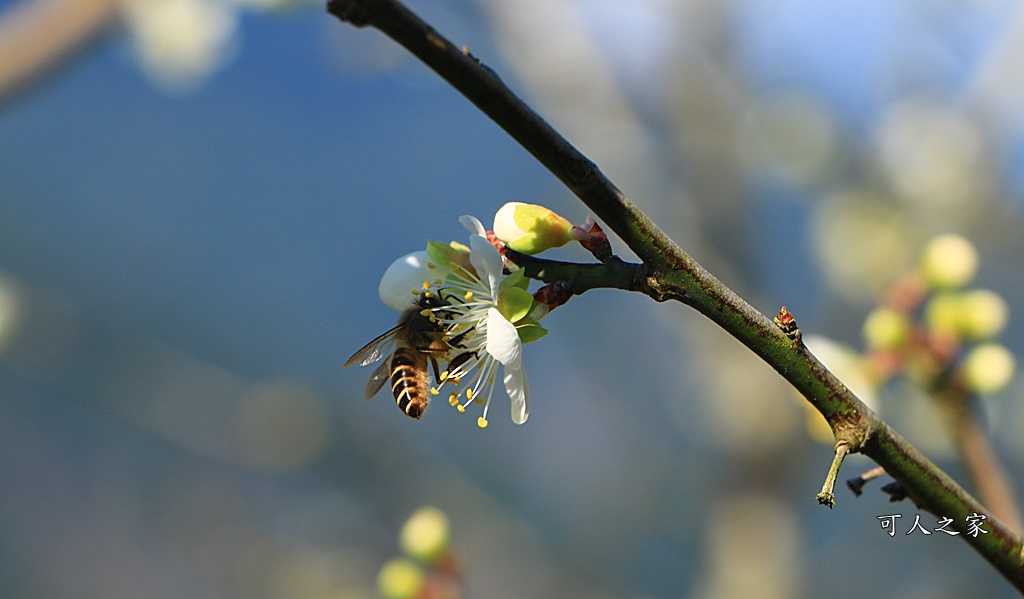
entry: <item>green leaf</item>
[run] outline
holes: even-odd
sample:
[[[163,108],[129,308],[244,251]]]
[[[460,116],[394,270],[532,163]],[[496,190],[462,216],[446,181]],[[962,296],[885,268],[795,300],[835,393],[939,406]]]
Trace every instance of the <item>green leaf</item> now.
[[[497,307],[500,313],[508,320],[513,323],[517,322],[523,318],[529,313],[533,303],[533,298],[530,293],[518,287],[511,287],[500,294]]]
[[[530,324],[517,327],[517,332],[523,344],[531,343],[540,339],[548,334],[548,332],[545,328],[538,324]]]
[[[523,290],[527,290],[529,285],[529,279],[526,278],[523,270],[517,270],[503,280],[502,281],[499,288],[499,294],[510,288],[515,287]]]

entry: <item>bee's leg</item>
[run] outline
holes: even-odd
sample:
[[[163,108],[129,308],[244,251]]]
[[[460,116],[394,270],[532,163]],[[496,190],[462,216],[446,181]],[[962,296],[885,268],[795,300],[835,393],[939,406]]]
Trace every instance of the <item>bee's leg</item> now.
[[[455,357],[449,361],[448,366],[449,372],[454,372],[462,365],[466,363],[471,357],[477,357],[477,352],[465,352]]]
[[[441,377],[438,364],[436,358],[432,355],[430,355],[429,358],[433,371],[435,379],[435,383],[440,384],[441,382]]]
[[[461,344],[466,335],[474,329],[471,328],[449,339],[447,343],[453,348],[457,348],[461,347]]]

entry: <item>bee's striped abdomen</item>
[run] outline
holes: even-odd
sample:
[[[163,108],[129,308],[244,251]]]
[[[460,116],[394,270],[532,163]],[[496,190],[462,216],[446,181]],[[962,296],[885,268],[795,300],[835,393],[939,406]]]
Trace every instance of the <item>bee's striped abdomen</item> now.
[[[391,361],[391,383],[393,394],[399,408],[409,416],[417,419],[421,417],[429,401],[429,384],[427,372],[427,358],[423,353],[411,348],[399,347],[395,351]]]

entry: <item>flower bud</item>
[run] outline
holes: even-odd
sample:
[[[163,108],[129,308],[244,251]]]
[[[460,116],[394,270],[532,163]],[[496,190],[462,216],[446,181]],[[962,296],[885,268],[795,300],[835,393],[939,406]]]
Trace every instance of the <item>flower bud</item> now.
[[[962,329],[961,324],[962,296],[956,293],[946,292],[937,294],[930,298],[924,308],[924,319],[932,333],[946,337],[952,337],[959,338]]]
[[[907,341],[911,331],[911,324],[905,313],[886,307],[879,307],[870,312],[863,325],[863,336],[868,347],[872,349],[894,349],[903,346]]]
[[[431,563],[447,551],[450,538],[450,529],[447,517],[441,510],[433,507],[422,507],[415,511],[406,522],[400,532],[400,545],[406,554],[425,563]]]
[[[431,279],[431,273],[427,266],[428,259],[425,250],[408,254],[392,263],[385,272],[379,284],[379,295],[382,302],[386,305],[398,311],[403,311],[412,305],[415,300],[415,293],[422,289],[423,283]]]
[[[378,574],[378,588],[382,596],[386,599],[413,599],[419,594],[424,582],[424,575],[421,569],[414,563],[406,559],[396,559],[385,564]]]
[[[607,235],[596,221],[592,217],[588,217],[587,221],[583,225],[575,226],[571,234],[579,240],[582,246],[589,251],[599,260],[603,262],[609,258],[613,253]]]
[[[928,242],[923,250],[921,264],[921,273],[927,283],[934,288],[954,288],[961,287],[971,281],[976,273],[978,262],[978,255],[975,246],[968,240],[962,236],[951,234],[936,236]]]
[[[964,294],[961,299],[961,325],[964,335],[972,339],[984,339],[996,336],[1005,328],[1009,317],[1009,309],[1004,299],[998,294],[989,290],[973,290]]]
[[[524,254],[532,255],[554,247],[559,247],[576,239],[573,225],[567,220],[549,209],[542,206],[517,202],[510,202],[501,207],[495,216],[493,230],[496,236],[509,247]]]
[[[965,382],[970,390],[980,395],[988,395],[996,393],[1006,388],[1014,377],[1015,359],[1013,355],[1005,346],[994,343],[986,343],[974,347],[965,358],[962,368]]]

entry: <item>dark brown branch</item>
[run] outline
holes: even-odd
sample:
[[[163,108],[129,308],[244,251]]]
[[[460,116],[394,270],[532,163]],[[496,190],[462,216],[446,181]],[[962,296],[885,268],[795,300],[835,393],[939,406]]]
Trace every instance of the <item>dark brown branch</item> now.
[[[788,337],[779,327],[695,262],[622,194],[597,167],[517,97],[491,70],[481,64],[466,51],[460,50],[395,0],[330,0],[327,11],[358,26],[374,26],[415,55],[484,112],[557,177],[641,258],[648,270],[644,292],[659,301],[676,300],[692,306],[735,337],[782,375],[828,420],[838,443],[870,456],[903,486],[916,504],[938,516],[952,518],[958,531],[967,533],[965,518],[972,513],[987,513],[984,507],[864,405],[798,341]],[[1020,590],[1024,591],[1024,573],[1021,538],[993,516],[988,519],[990,534],[962,537]]]

